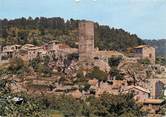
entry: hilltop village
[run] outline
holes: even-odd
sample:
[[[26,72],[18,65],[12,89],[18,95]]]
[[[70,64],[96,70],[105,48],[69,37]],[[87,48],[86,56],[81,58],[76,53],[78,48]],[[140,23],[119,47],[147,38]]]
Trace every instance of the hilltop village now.
[[[127,52],[122,52],[111,50],[101,50],[94,46],[94,38],[95,34],[94,29],[94,23],[90,21],[81,21],[78,28],[79,30],[79,42],[74,43],[79,47],[77,48],[73,48],[66,44],[56,40],[51,41],[40,46],[36,46],[31,44],[19,45],[7,45],[1,47],[0,56],[0,64],[3,69],[1,72],[1,77],[10,81],[7,85],[10,90],[15,93],[22,92],[26,92],[31,95],[57,95],[61,94],[70,95],[77,99],[82,99],[84,100],[89,97],[92,96],[98,97],[104,93],[108,92],[107,93],[115,95],[133,93],[135,100],[143,105],[142,109],[151,114],[156,116],[160,116],[159,112],[165,103],[164,97],[166,96],[166,67],[155,63],[156,61],[155,48],[149,45],[140,45],[133,48],[129,48]]]

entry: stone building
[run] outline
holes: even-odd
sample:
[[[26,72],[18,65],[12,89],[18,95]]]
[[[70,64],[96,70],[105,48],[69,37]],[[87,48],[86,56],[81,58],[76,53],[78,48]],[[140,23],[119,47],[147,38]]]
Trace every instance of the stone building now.
[[[155,64],[155,48],[151,46],[147,45],[142,45],[138,46],[133,49],[134,55],[134,57],[141,59],[149,59],[152,64]]]
[[[95,66],[99,67],[101,71],[102,70],[108,72],[109,72],[110,68],[108,64],[108,59],[112,57],[115,57],[120,56],[124,58],[125,57],[122,53],[115,51],[101,51],[97,48],[94,48],[94,23],[90,21],[83,21],[79,23],[79,61],[82,66],[86,68],[91,68]]]
[[[72,48],[68,45],[64,43],[60,43],[56,41],[52,41],[54,42],[50,42],[48,45],[48,49],[45,50],[47,50],[47,54],[50,56],[54,56],[55,55],[57,57],[61,57],[59,56],[64,57],[65,57],[70,54],[74,53],[78,53],[78,48]]]
[[[21,45],[6,45],[8,46],[4,46],[2,49],[2,50],[0,54],[0,58],[1,62],[3,61],[7,61],[6,62],[11,59],[16,57],[18,55],[18,51],[21,47]]]
[[[142,110],[148,113],[148,115],[146,116],[151,117],[161,117],[161,115],[160,111],[163,107],[165,104],[165,100],[160,99],[156,99],[148,98],[149,99],[144,99],[142,102],[143,105]]]
[[[60,42],[56,40],[52,40],[54,41],[50,41],[48,44],[48,45],[45,46],[47,50],[48,49],[50,51],[54,50],[58,50],[59,46],[58,48],[58,45]]]
[[[164,87],[166,83],[166,79],[163,79],[155,78],[153,79],[148,79],[147,87],[151,92],[151,97],[154,98],[158,98],[163,95],[164,92],[163,92],[165,88]]]
[[[93,64],[94,56],[93,57],[94,51],[94,23],[90,21],[83,21],[79,23],[79,59],[80,63],[84,66],[91,66]]]
[[[134,93],[134,99],[139,100],[141,100],[149,98],[150,94],[150,93],[149,89],[146,89],[142,87],[138,86],[136,86],[132,85],[127,87],[123,89],[122,88],[122,93]]]
[[[31,47],[33,48],[29,48],[28,51],[28,60],[31,60],[37,57],[38,56],[40,56],[44,50],[40,47]]]

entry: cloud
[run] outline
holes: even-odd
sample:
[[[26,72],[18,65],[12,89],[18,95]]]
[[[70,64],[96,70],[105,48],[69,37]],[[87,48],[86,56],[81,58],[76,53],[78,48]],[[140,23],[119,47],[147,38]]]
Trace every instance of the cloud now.
[[[75,0],[75,2],[80,2],[82,0]],[[98,0],[91,0],[95,2]]]
[[[75,0],[75,2],[80,2],[80,0]]]

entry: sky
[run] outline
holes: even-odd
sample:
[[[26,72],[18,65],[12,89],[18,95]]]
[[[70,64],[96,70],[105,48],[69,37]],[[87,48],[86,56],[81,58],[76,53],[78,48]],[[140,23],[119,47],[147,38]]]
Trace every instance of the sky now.
[[[23,17],[38,17],[42,16],[47,17],[61,17],[67,19],[73,18],[74,19],[82,19],[91,20],[99,23],[104,25],[108,25],[111,27],[117,28],[121,28],[133,34],[137,34],[140,38],[145,39],[160,39],[165,38],[166,40],[166,0],[0,0],[0,19],[6,18],[11,19]]]

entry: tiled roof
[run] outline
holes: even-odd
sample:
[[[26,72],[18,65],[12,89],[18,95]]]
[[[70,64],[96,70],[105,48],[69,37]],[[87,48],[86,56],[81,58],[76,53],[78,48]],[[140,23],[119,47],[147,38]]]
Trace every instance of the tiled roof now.
[[[26,44],[22,46],[25,46],[28,47],[26,46],[31,47],[35,45],[32,44]]]
[[[50,44],[56,43],[57,44],[61,42],[57,40],[53,40],[47,43]]]
[[[36,47],[27,48],[30,50],[42,49],[40,48],[42,47],[34,46]]]
[[[137,86],[131,85],[133,86],[129,86],[123,91],[129,90],[133,88],[134,88],[147,93],[151,93],[150,92],[149,90],[139,86]]]
[[[145,99],[144,98],[143,103],[150,104],[160,104],[165,101],[161,99],[155,99],[147,98],[149,99]]]
[[[60,50],[61,49],[70,48],[68,45],[64,44],[58,44]]]
[[[75,90],[77,91],[73,91],[68,94],[70,94],[75,98],[81,98],[82,94],[79,90]]]
[[[151,47],[150,45],[141,45],[134,47],[135,48],[140,48]]]

